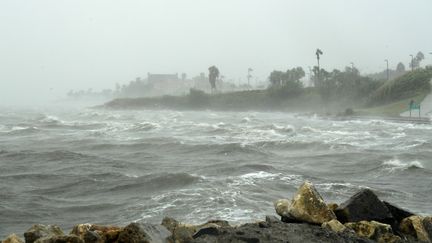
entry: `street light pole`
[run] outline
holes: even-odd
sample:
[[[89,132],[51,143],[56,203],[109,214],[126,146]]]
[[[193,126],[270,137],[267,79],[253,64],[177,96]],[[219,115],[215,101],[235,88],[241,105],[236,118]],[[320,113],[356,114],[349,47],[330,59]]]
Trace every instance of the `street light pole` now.
[[[414,66],[413,59],[414,59],[412,54],[410,54],[411,58],[411,66],[412,72],[414,70]]]
[[[247,77],[248,83],[248,89],[250,89],[250,78],[252,77],[251,72],[254,70],[252,68],[248,68],[248,73]]]
[[[385,59],[385,61],[387,65],[386,71],[387,75],[387,80],[389,80],[389,64],[388,59]]]

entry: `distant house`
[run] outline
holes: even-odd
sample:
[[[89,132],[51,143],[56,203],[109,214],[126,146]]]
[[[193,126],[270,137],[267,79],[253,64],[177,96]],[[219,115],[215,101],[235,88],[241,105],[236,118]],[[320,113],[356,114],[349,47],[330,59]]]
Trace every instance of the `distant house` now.
[[[148,73],[148,82],[154,84],[160,82],[168,82],[177,81],[179,80],[177,72],[176,74],[154,74]]]
[[[148,73],[148,78],[147,76],[148,83],[152,85],[153,89],[153,91],[157,94],[180,94],[188,92],[189,88],[193,87],[192,86],[191,82],[186,80],[183,80],[178,77],[178,73],[174,74],[156,74]]]

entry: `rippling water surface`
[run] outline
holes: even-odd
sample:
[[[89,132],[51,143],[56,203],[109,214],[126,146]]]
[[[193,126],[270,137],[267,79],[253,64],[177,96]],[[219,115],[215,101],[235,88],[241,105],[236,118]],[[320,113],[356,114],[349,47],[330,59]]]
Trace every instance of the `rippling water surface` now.
[[[68,230],[76,223],[126,224],[132,221],[160,222],[164,215],[192,223],[218,218],[236,222],[252,221],[274,213],[272,201],[279,198],[291,198],[304,179],[312,181],[327,202],[342,202],[361,188],[372,188],[382,198],[421,214],[432,214],[430,203],[432,199],[432,126],[388,122],[379,120],[357,121],[339,121],[289,113],[188,111],[112,111],[85,109],[32,109],[5,109],[0,115],[0,238],[12,232],[21,234],[34,223],[57,224]]]

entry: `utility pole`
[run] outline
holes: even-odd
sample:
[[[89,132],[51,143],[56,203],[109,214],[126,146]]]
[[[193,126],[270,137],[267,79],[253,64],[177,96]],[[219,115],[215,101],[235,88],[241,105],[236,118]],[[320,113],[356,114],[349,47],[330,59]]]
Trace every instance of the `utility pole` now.
[[[414,58],[412,54],[410,54],[411,58],[411,66],[412,72],[414,69],[414,61],[413,63]]]
[[[312,87],[313,86],[312,77],[312,70],[310,66],[308,66],[309,72],[309,86]]]
[[[389,64],[388,59],[385,59],[385,61],[387,65],[386,71],[387,75],[387,80],[389,80]]]

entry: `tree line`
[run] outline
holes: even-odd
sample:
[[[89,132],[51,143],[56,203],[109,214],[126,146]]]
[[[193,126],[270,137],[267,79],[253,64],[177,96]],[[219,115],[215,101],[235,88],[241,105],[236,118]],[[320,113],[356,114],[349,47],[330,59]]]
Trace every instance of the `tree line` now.
[[[358,69],[353,66],[347,67],[343,70],[334,69],[329,71],[319,67],[320,56],[324,53],[318,48],[316,53],[318,65],[313,67],[310,71],[309,78],[313,87],[306,87],[301,80],[305,78],[306,74],[302,67],[297,67],[283,71],[275,70],[271,72],[268,79],[270,84],[268,90],[270,95],[276,98],[284,98],[295,97],[302,94],[308,89],[318,93],[324,101],[349,100],[356,102],[369,102],[373,93],[389,79],[395,79],[407,73],[405,66],[402,62],[397,63],[395,70],[385,70],[375,74],[365,75],[361,75]],[[421,63],[425,58],[423,52],[418,52],[416,56],[412,56],[412,59],[409,64],[412,70],[419,69]]]

